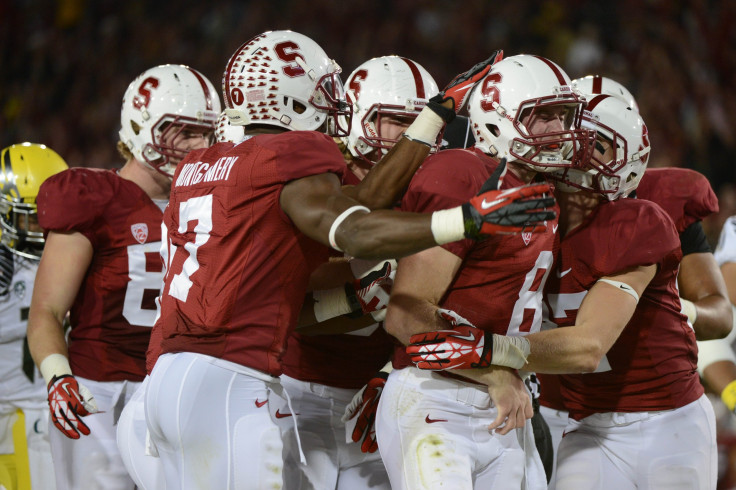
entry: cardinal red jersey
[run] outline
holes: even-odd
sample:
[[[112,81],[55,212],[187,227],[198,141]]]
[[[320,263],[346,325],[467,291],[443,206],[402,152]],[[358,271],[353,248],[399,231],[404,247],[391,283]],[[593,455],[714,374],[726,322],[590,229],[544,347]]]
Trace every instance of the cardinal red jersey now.
[[[287,336],[294,326],[303,301],[309,276],[314,269],[328,258],[329,248],[309,238],[298,230],[280,207],[279,200],[282,189],[290,181],[313,175],[331,172],[342,178],[346,165],[334,141],[320,132],[294,131],[285,133],[258,135],[239,144],[221,143],[208,149],[192,152],[179,164],[173,181],[170,202],[163,219],[168,232],[167,269],[161,303],[162,353],[186,351],[205,354],[248,366],[276,376],[281,374],[281,358]]]
[[[540,330],[542,316],[542,299],[543,287],[553,263],[554,239],[557,228],[557,219],[548,222],[546,232],[511,235],[494,235],[482,241],[463,240],[441,246],[462,260],[462,264],[440,303],[441,307],[453,310],[481,329],[503,335],[522,335]],[[477,150],[452,149],[443,151],[429,157],[413,178],[401,204],[403,211],[428,212],[459,206],[474,196],[496,168],[499,162]],[[501,186],[505,189],[525,184],[508,170]],[[397,348],[394,360],[396,367],[410,365],[403,348]]]
[[[654,202],[661,206],[674,222],[678,233],[682,233],[689,225],[710,215],[718,212],[718,200],[708,181],[705,176],[693,170],[681,168],[653,168],[646,171],[637,189],[636,194],[638,198]]]
[[[694,332],[681,313],[676,280],[681,255],[678,237],[673,222],[658,205],[640,199],[622,199],[601,204],[585,222],[562,239],[558,264],[548,283],[546,298],[552,319],[559,327],[574,326],[578,309],[588,291],[599,279],[636,266],[657,265],[656,274],[643,293],[632,318],[601,362],[596,373],[559,376],[560,392],[571,415],[577,419],[599,412],[630,412],[668,410],[686,405],[703,394],[696,369],[697,353]],[[542,392],[549,388],[542,383]]]
[[[693,170],[680,168],[649,168],[645,173],[636,191],[637,197],[657,203],[668,214],[675,224],[678,233],[682,233],[690,225],[718,211],[718,200],[707,179],[701,174]],[[539,375],[542,387],[541,404],[550,408],[564,409],[564,404],[558,388],[559,382],[554,375]]]
[[[155,297],[159,295],[163,277],[163,267],[160,256],[162,211],[137,184],[122,178],[115,171],[80,168],[72,168],[51,177],[41,185],[38,197],[38,222],[46,231],[79,232],[89,240],[94,250],[92,261],[70,310],[71,329],[68,340],[70,364],[74,374],[97,381],[142,380],[145,374],[145,354],[156,315]]]

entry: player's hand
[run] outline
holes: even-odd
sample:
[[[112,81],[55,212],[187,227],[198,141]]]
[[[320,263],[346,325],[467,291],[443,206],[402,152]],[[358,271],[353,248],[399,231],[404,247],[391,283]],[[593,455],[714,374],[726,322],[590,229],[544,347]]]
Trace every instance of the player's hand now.
[[[394,261],[385,261],[383,265],[380,269],[372,271],[360,278],[355,280],[351,283],[346,284],[346,292],[349,303],[360,303],[360,309],[355,311],[356,316],[361,316],[365,314],[372,313],[385,309],[388,305],[391,289],[396,271],[393,265]]]
[[[347,408],[342,418],[344,423],[357,417],[351,436],[353,442],[361,442],[361,451],[365,453],[373,453],[377,450],[378,446],[375,433],[375,422],[378,404],[384,387],[391,369],[389,364],[380,371],[356,394]]]
[[[474,326],[467,320],[452,310],[438,309],[437,314],[450,323],[452,329],[429,332],[412,335],[406,350],[412,361],[418,368],[428,370],[442,370],[484,368],[490,366],[493,352],[493,336]]]
[[[489,429],[499,434],[505,434],[514,429],[524,427],[526,420],[532,417],[534,413],[531,399],[524,382],[520,377],[516,370],[504,367],[495,367],[482,377],[487,386],[490,398],[497,410],[497,418],[490,424]]]
[[[446,101],[451,100],[453,104],[453,110],[455,114],[459,113],[465,105],[472,87],[486,75],[494,64],[503,59],[503,51],[499,49],[493,52],[489,58],[475,65],[465,72],[458,75],[441,91],[429,101],[441,104]]]
[[[554,219],[556,215],[555,211],[551,209],[554,205],[554,200],[550,186],[545,183],[528,185],[502,190],[491,190],[480,193],[462,206],[463,216],[465,227],[465,237],[473,239],[481,239],[493,234],[516,234],[524,232],[542,232],[546,230],[545,221]]]
[[[79,439],[81,435],[90,435],[90,430],[81,417],[97,412],[96,402],[90,391],[83,385],[78,383],[72,375],[53,376],[48,387],[48,399],[52,422],[61,432],[71,439]]]

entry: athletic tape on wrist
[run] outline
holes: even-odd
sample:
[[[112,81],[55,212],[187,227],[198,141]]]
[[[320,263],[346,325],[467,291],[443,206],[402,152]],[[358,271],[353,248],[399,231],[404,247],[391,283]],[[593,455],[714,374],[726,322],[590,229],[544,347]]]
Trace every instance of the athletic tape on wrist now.
[[[315,319],[320,322],[339,316],[351,313],[353,311],[347,298],[345,289],[342,287],[326,290],[320,290],[314,291],[312,295],[314,300],[314,311]]]
[[[732,413],[736,408],[736,379],[727,385],[721,393],[721,398],[724,403],[729,409]]]
[[[688,321],[692,326],[696,322],[697,316],[697,310],[696,305],[692,302],[684,298],[680,297],[682,308],[682,313],[688,317]]]
[[[445,123],[443,119],[436,113],[429,108],[425,106],[417,117],[407,129],[403,135],[411,140],[419,142],[431,147],[434,146],[437,136]]]
[[[329,241],[331,247],[338,251],[343,252],[342,248],[339,248],[335,240],[335,236],[337,229],[342,222],[351,214],[357,211],[362,211],[370,212],[370,209],[364,206],[357,205],[349,208],[344,211],[336,218],[331,226],[328,237]]]
[[[618,281],[607,279],[600,279],[596,282],[603,282],[612,285],[620,290],[629,294],[635,299],[638,304],[640,298],[636,292],[632,287],[625,283]]]
[[[441,245],[459,240],[465,238],[465,229],[462,208],[463,207],[459,206],[454,208],[432,212],[431,221],[431,230],[434,238],[437,244]]]
[[[47,385],[48,385],[55,376],[72,375],[72,373],[69,362],[67,357],[58,353],[47,355],[39,365],[39,369]]]
[[[430,99],[431,100],[427,103],[427,107],[441,117],[444,122],[449,123],[455,119],[456,115],[455,111],[453,109],[449,109],[443,106],[440,102]],[[435,96],[439,99],[441,97]]]
[[[504,336],[493,333],[493,349],[491,363],[495,365],[510,367],[516,369],[520,369],[526,364],[530,351],[530,343],[525,337],[519,336]]]

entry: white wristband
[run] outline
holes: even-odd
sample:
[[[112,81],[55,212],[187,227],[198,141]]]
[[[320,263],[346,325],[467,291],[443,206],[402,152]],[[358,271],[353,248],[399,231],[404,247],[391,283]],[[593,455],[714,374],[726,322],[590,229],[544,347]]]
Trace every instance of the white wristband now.
[[[425,144],[430,147],[434,146],[438,135],[445,123],[439,115],[426,106],[425,106],[415,120],[407,129],[404,134],[408,139]]]
[[[460,240],[465,238],[465,232],[462,207],[458,206],[459,207],[432,212],[431,225],[431,230],[436,243],[440,245]]]
[[[526,364],[530,351],[530,345],[529,340],[522,336],[504,336],[493,333],[493,341],[492,364],[502,366],[510,367],[516,369],[520,369]]]
[[[684,298],[680,297],[681,309],[682,313],[688,317],[688,321],[692,326],[696,322],[697,316],[697,310],[696,305],[692,302]]]
[[[54,376],[72,375],[72,373],[69,362],[67,357],[58,353],[54,353],[43,359],[39,366],[39,369],[47,385],[48,385]]]
[[[334,289],[314,291],[312,295],[314,300],[314,315],[318,323],[335,317],[351,313],[352,311],[346,296],[344,287],[339,287]]]
[[[630,294],[635,299],[638,304],[640,298],[636,292],[632,287],[625,283],[618,281],[607,279],[600,279],[596,282],[603,282],[611,285],[626,293]]]
[[[357,205],[349,208],[342,212],[333,222],[329,231],[328,239],[331,247],[338,251],[343,252],[338,246],[335,239],[335,235],[338,227],[349,215],[357,211],[363,211],[370,212],[370,209],[364,206]]]

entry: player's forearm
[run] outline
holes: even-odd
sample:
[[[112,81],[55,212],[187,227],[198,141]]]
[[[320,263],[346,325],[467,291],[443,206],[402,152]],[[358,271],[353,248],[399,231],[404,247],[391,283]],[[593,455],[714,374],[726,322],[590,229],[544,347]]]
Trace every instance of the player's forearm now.
[[[60,354],[68,358],[68,351],[63,329],[63,316],[56,315],[46,308],[32,305],[30,311],[27,331],[27,335],[30,353],[36,365],[40,367],[42,361],[52,354]]]
[[[599,339],[592,335],[586,335],[577,327],[559,328],[547,331],[535,333],[526,337],[529,341],[530,353],[523,369],[527,371],[553,374],[594,372],[608,349]]]
[[[697,340],[707,340],[720,339],[726,337],[731,331],[733,320],[731,304],[727,298],[719,294],[712,294],[693,302],[697,314],[693,325]]]
[[[362,204],[371,209],[379,209],[392,207],[398,201],[405,190],[414,174],[429,153],[430,148],[426,145],[404,138],[400,138],[396,145],[371,169],[363,180],[350,191],[351,196]]]

